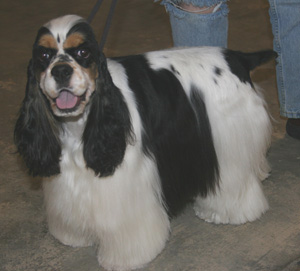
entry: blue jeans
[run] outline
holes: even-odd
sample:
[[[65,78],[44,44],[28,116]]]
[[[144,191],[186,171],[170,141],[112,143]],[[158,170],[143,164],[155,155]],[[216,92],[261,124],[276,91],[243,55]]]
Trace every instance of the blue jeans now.
[[[300,118],[300,0],[269,0],[270,5],[270,9],[269,13],[274,37],[274,49],[278,54],[278,63],[276,67],[278,94],[280,105],[280,115],[290,118]],[[225,0],[163,0],[162,2],[169,13],[173,36],[174,46],[214,46],[227,47],[227,42],[228,18],[227,19],[228,9]],[[205,6],[209,7],[222,4],[216,12],[209,14],[195,14],[182,10],[177,6],[181,3],[190,4],[201,7]]]
[[[272,29],[274,37],[273,45],[275,51],[279,54],[277,61],[278,63],[276,67],[277,81],[278,93],[280,104],[280,115],[290,118],[300,118],[300,0],[269,0],[270,6],[269,12],[272,25]]]
[[[227,42],[228,18],[227,19],[228,8],[225,0],[186,0],[182,1],[178,0],[163,0],[161,4],[165,5],[166,9],[169,14],[171,23],[174,46],[178,47],[183,46],[214,46],[227,47]],[[217,6],[218,7],[216,11],[210,14],[197,14],[186,11],[179,8],[178,4],[184,2],[199,7],[208,7]]]

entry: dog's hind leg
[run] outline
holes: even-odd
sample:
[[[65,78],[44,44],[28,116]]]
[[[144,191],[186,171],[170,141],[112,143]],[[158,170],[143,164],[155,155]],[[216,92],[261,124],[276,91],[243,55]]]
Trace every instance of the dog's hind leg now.
[[[258,219],[268,208],[268,203],[265,197],[257,176],[251,174],[249,177],[243,176],[248,179],[237,180],[237,177],[229,177],[222,180],[223,183],[220,189],[214,194],[210,194],[204,198],[199,195],[196,200],[194,208],[197,216],[207,222],[210,222],[218,224],[241,224]],[[244,182],[244,184],[238,184],[239,181]]]
[[[196,215],[208,222],[221,223],[240,224],[257,219],[268,209],[268,203],[264,195],[260,182],[268,176],[269,166],[265,156],[270,143],[271,131],[270,119],[261,96],[251,88],[249,84],[240,84],[239,91],[224,103],[218,104],[214,103],[214,109],[210,108],[209,100],[206,104],[209,111],[209,115],[214,139],[214,143],[218,159],[220,172],[219,186],[214,193],[209,193],[206,197],[198,196],[196,200],[195,207]]]

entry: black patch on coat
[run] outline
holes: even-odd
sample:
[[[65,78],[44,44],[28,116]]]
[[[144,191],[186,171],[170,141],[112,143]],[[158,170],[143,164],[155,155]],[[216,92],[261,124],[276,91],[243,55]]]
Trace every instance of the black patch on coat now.
[[[208,192],[215,190],[218,182],[218,163],[213,144],[209,121],[207,115],[205,105],[200,96],[196,94],[197,90],[193,88],[190,102],[180,83],[173,73],[166,69],[156,70],[151,69],[144,56],[140,55],[125,58],[121,58],[117,60],[125,67],[129,82],[129,86],[133,91],[135,95],[144,130],[142,137],[144,152],[151,157],[153,157],[157,163],[164,197],[168,210],[170,216],[176,216],[188,203],[192,202],[197,195],[206,196]]]

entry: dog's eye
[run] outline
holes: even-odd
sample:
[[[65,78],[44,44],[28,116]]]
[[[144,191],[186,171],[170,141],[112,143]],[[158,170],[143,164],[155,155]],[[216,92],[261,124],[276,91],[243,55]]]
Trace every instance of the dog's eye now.
[[[90,54],[89,50],[85,49],[79,49],[79,51],[78,49],[76,53],[77,55],[78,56],[82,58],[87,58],[91,55]]]
[[[41,52],[40,57],[41,60],[49,60],[50,58],[50,54],[46,52]]]

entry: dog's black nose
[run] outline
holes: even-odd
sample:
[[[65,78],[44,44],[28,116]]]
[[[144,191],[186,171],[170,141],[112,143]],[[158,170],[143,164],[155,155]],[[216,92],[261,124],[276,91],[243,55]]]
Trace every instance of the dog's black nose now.
[[[52,70],[51,71],[52,76],[53,76],[56,81],[56,82],[61,83],[67,82],[70,78],[73,72],[73,68],[69,65],[65,64],[62,64],[54,66]]]

